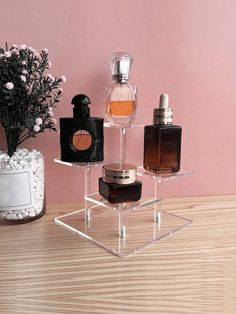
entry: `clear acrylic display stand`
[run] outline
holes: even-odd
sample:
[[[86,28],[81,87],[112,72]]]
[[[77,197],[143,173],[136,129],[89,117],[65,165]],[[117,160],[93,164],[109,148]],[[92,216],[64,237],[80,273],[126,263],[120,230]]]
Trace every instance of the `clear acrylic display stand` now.
[[[94,163],[75,163],[63,162],[59,159],[55,159],[56,162],[66,166],[70,166],[82,169],[84,172],[84,208],[55,218],[56,223],[90,240],[111,252],[121,257],[125,257],[133,254],[145,247],[164,238],[169,236],[192,223],[192,221],[176,215],[171,214],[162,210],[162,193],[163,183],[168,180],[179,179],[181,176],[190,175],[192,171],[181,171],[177,173],[169,174],[155,174],[147,171],[142,167],[138,167],[138,179],[142,181],[146,177],[153,181],[154,185],[153,192],[148,195],[143,194],[141,199],[137,202],[133,202],[118,204],[111,204],[107,201],[97,192],[91,194],[91,172],[94,167],[102,166],[104,162]],[[115,125],[115,126],[105,123],[104,127],[118,128],[120,133],[120,158],[118,162],[126,162],[126,139],[127,129],[131,127],[133,128],[143,126],[141,125],[133,125],[126,127]]]

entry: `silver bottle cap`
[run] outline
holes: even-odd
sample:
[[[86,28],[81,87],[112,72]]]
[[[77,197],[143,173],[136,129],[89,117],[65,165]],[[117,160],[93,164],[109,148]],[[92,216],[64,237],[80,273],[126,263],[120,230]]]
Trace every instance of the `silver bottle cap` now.
[[[131,69],[133,61],[133,56],[130,54],[126,52],[116,52],[112,54],[112,55],[110,63],[112,72],[112,77],[115,81],[120,82],[124,82],[128,80],[129,80],[130,76]]]
[[[103,181],[107,183],[126,184],[130,184],[136,181],[137,173],[137,167],[133,165],[124,163],[111,163],[113,164],[104,165],[103,168],[103,172],[102,177],[103,175]]]
[[[153,124],[172,124],[173,115],[173,111],[172,108],[169,108],[169,97],[166,93],[160,95],[160,97],[159,108],[155,108],[153,114]]]

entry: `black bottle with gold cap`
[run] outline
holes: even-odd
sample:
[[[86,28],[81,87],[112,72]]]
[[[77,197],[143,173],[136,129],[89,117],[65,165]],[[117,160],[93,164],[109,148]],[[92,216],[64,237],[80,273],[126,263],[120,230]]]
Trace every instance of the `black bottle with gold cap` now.
[[[73,112],[73,118],[60,118],[60,135],[61,157],[61,161],[74,162],[98,162],[103,160],[103,146],[104,142],[103,133],[103,118],[94,117],[90,117],[90,111],[89,104],[91,103],[89,97],[83,94],[79,94],[74,96],[72,100],[72,104],[74,105]]]
[[[99,193],[107,200],[112,204],[131,202],[137,201],[141,198],[142,186],[142,182],[137,179],[137,167],[133,165],[124,163],[112,163],[114,164],[103,165],[103,176],[99,178]]]

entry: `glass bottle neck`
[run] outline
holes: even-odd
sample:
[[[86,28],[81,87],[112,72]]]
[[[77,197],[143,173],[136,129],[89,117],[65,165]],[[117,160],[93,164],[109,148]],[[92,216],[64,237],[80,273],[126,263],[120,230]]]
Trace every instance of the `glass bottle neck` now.
[[[112,75],[114,76],[112,77],[115,83],[120,84],[128,84],[129,77],[125,75],[117,74],[116,75]]]

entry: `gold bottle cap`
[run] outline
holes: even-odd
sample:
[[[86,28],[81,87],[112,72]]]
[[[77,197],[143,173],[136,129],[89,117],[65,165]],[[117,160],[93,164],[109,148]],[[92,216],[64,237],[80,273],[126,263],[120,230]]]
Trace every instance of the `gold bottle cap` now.
[[[113,164],[104,165],[103,168],[103,181],[107,183],[127,184],[130,184],[136,181],[137,173],[137,167],[131,164],[121,163],[111,163]]]

